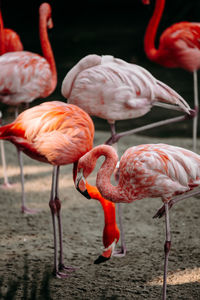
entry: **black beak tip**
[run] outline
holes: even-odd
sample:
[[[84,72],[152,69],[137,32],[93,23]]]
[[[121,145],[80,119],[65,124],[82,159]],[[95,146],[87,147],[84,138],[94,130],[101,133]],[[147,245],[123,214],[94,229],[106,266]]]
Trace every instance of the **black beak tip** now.
[[[91,197],[88,192],[87,190],[83,191],[81,191],[78,187],[77,189],[82,195],[88,199],[91,199]]]
[[[110,257],[108,258],[101,255],[94,261],[94,264],[99,264],[104,262],[110,259]]]

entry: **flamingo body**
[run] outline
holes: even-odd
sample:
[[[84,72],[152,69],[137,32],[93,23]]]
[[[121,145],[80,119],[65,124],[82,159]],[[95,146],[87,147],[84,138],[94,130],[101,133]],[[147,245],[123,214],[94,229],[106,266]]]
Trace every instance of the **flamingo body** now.
[[[54,90],[55,86],[54,82],[52,82],[52,74],[49,63],[48,64],[47,60],[39,55],[30,52],[24,51],[8,53],[0,56],[0,66],[1,70],[0,77],[0,102],[10,105],[18,105],[23,102],[28,103],[39,97],[44,98],[48,96]]]
[[[116,152],[112,147],[105,145],[98,146],[89,152],[79,160],[78,168],[83,170],[87,177],[93,168],[96,160],[99,156],[104,155],[107,159],[107,161],[98,172],[96,185],[103,197],[114,202],[130,202],[148,197],[161,197],[164,202],[168,201],[174,196],[183,193],[192,189],[200,184],[200,156],[191,151],[182,148],[164,144],[146,144],[132,147],[126,150],[121,158],[119,168],[119,184],[115,187],[110,184],[110,177],[115,167],[118,158]],[[90,160],[94,160],[91,167]]]
[[[16,32],[11,29],[5,28],[4,30],[4,34],[5,52],[8,52],[21,51],[23,50],[23,46],[19,36]]]
[[[53,53],[48,39],[47,28],[52,28],[51,7],[48,3],[41,4],[39,9],[40,21],[40,35],[41,45],[44,57],[37,54],[26,51],[16,51],[3,54],[0,58],[0,67],[1,71],[0,80],[0,101],[9,105],[17,106],[21,103],[29,103],[38,97],[44,98],[51,94],[55,89],[57,82],[57,73]],[[5,49],[14,44],[13,40],[4,34],[5,45]]]
[[[163,12],[165,4],[165,0],[156,0],[154,12],[149,22],[145,33],[144,42],[144,49],[146,54],[149,59],[165,67],[174,68],[181,68],[193,73],[194,91],[194,107],[196,112],[193,121],[193,150],[196,151],[197,145],[197,138],[198,112],[199,108],[198,95],[198,91],[197,72],[200,67],[200,23],[196,23],[184,22],[177,23],[171,26],[164,31],[160,38],[158,49],[156,49],[155,44],[155,40],[157,31]],[[151,2],[148,0],[142,0],[143,4],[148,4]]]
[[[111,124],[118,120],[140,117],[149,112],[153,105],[157,101],[179,105],[182,109],[184,111],[188,113],[189,106],[178,94],[169,87],[155,78],[145,69],[137,65],[131,64],[108,55],[106,56],[88,55],[77,63],[67,74],[62,84],[62,95],[67,98],[69,103],[72,103],[79,106],[90,114],[108,120]]]
[[[17,117],[15,121],[10,124],[0,127],[0,139],[10,140],[19,149],[34,159],[55,165],[63,165],[72,163],[76,161],[84,154],[92,148],[93,142],[94,130],[93,123],[89,116],[83,110],[76,106],[57,101],[50,102],[46,102],[24,111]]]

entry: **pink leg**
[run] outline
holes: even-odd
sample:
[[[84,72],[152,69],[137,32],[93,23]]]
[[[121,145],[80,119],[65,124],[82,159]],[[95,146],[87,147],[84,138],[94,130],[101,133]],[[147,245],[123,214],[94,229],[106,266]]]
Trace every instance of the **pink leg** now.
[[[133,134],[146,130],[160,126],[173,123],[176,122],[183,121],[189,119],[191,119],[195,117],[197,112],[193,110],[191,110],[191,115],[185,115],[165,120],[160,121],[137,128],[116,134],[110,137],[110,138],[104,143],[110,145],[119,141],[119,139],[125,136]]]
[[[61,209],[61,203],[58,197],[58,188],[59,170],[59,166],[55,166],[53,170],[52,181],[51,194],[49,204],[51,210],[52,218],[53,229],[54,239],[54,269],[53,274],[58,278],[65,278],[69,276],[70,275],[60,272],[63,270],[67,270],[72,268],[68,268],[64,266],[63,261],[63,255],[62,234],[62,228],[60,211]],[[58,222],[59,242],[60,249],[59,264],[58,261],[58,252],[57,243],[56,222],[56,215],[57,217]]]
[[[37,211],[33,209],[29,209],[26,205],[25,193],[24,184],[24,176],[23,167],[22,152],[18,149],[17,148],[17,152],[19,164],[20,169],[21,185],[21,189],[22,197],[21,202],[22,200],[21,208],[21,212],[24,213],[29,214],[33,214],[37,213]]]
[[[165,208],[165,216],[166,234],[166,238],[164,248],[165,253],[164,268],[163,285],[163,289],[162,300],[166,300],[166,295],[167,283],[167,279],[168,261],[169,253],[171,245],[170,230],[169,218],[168,203],[166,203],[164,204]]]
[[[183,194],[175,197],[168,202],[168,205],[169,209],[176,203],[187,198],[198,195],[199,193],[200,195],[200,189],[196,189],[198,190],[194,190],[187,192],[186,192]],[[157,212],[153,217],[154,218],[159,218],[163,217],[163,216],[165,213],[165,209],[164,204]]]

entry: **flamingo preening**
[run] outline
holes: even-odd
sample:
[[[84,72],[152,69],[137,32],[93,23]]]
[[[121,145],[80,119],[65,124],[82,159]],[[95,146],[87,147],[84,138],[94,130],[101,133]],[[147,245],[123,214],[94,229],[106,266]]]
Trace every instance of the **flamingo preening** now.
[[[113,147],[106,145],[100,145],[94,148],[80,158],[77,168],[76,187],[82,194],[87,196],[87,187],[84,180],[91,174],[95,167],[97,160],[100,156],[104,156],[105,160],[97,173],[96,182],[97,187],[103,197],[115,203],[128,203],[145,198],[151,198],[160,197],[165,205],[157,213],[154,217],[160,217],[165,213],[166,238],[164,248],[165,252],[163,286],[163,293],[162,300],[166,299],[167,278],[168,258],[171,245],[169,214],[169,208],[178,201],[191,196],[191,191],[195,194],[199,194],[200,190],[194,191],[194,188],[200,186],[200,156],[194,152],[178,147],[165,144],[147,144],[132,147],[127,149],[120,159],[119,170],[119,178],[117,186],[113,186],[111,182],[111,177],[116,167],[118,160],[118,156]]]
[[[159,45],[157,50],[155,46],[155,41],[156,35],[161,18],[164,10],[165,4],[165,0],[156,0],[154,12],[149,22],[145,33],[144,42],[144,49],[147,56],[150,60],[155,62],[165,67],[172,68],[181,68],[190,72],[193,72],[194,92],[194,108],[196,112],[193,121],[193,149],[196,153],[197,143],[197,136],[198,114],[199,107],[198,96],[198,91],[197,72],[200,67],[200,23],[194,22],[180,22],[172,25],[165,30],[160,37],[159,41]],[[151,0],[141,0],[145,4],[149,4]]]
[[[29,103],[38,98],[45,98],[51,94],[55,90],[57,83],[57,75],[56,66],[52,49],[48,37],[47,28],[52,28],[53,25],[51,15],[51,6],[47,3],[41,3],[39,10],[39,31],[42,50],[44,57],[34,53],[26,51],[19,51],[6,53],[0,56],[0,101],[6,104],[16,106],[16,117],[18,113],[17,107],[22,103]],[[34,211],[27,208],[25,203],[24,186],[24,181],[22,157],[19,149],[18,155],[21,173],[22,195],[22,212],[30,213]]]

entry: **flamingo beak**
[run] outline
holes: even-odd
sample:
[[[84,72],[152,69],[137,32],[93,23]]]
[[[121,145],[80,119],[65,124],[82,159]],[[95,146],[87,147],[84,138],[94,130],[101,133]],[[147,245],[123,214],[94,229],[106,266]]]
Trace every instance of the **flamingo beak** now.
[[[77,171],[77,175],[75,180],[75,184],[76,188],[82,195],[88,199],[92,199],[91,198],[87,190],[86,185],[86,181],[83,174],[83,169],[79,169],[81,170]]]
[[[114,251],[116,244],[116,238],[114,241],[109,247],[105,248],[104,248],[103,252],[94,262],[94,264],[99,264],[108,260],[113,256],[111,255],[115,252]]]

